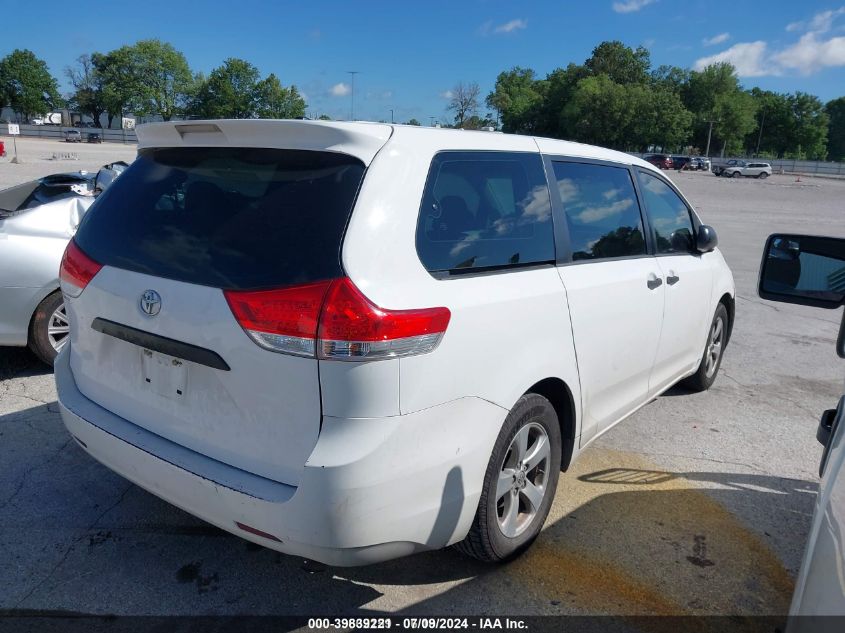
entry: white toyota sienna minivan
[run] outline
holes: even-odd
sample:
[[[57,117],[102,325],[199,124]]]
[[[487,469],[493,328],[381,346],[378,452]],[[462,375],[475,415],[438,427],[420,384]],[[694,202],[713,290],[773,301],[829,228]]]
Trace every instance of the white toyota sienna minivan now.
[[[564,141],[489,133],[361,123],[237,120],[153,124],[138,128],[139,158],[91,207],[64,256],[60,275],[71,323],[70,341],[55,363],[62,418],[73,437],[93,457],[141,487],[218,527],[276,550],[336,565],[364,564],[449,545],[488,562],[506,560],[526,549],[542,529],[561,473],[593,439],[679,381],[695,391],[709,388],[716,376],[734,319],[734,284],[715,237],[669,180],[650,164],[622,153]]]

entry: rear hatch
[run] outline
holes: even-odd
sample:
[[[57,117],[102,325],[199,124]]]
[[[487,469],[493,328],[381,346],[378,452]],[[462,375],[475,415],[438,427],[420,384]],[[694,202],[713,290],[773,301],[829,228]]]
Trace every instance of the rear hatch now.
[[[72,321],[71,368],[80,391],[90,399],[138,426],[227,464],[284,483],[295,485],[319,434],[322,413],[317,359],[268,351],[249,337],[236,319],[223,292],[277,289],[341,277],[340,250],[343,233],[365,170],[361,159],[339,152],[233,147],[175,147],[142,149],[133,165],[98,199],[84,219],[74,241],[86,256],[103,266],[77,298],[68,300]]]

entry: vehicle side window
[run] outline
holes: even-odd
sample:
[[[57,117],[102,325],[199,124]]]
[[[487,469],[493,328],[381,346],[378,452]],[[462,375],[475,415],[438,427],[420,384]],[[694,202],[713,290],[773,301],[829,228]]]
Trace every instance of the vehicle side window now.
[[[656,240],[656,249],[658,254],[673,253],[690,253],[695,252],[695,245],[692,221],[687,206],[671,187],[658,177],[643,171],[640,175],[644,204],[654,231]]]
[[[627,169],[603,165],[567,162],[554,162],[554,171],[567,223],[573,260],[582,260],[626,257],[647,254],[641,215],[630,173]]]
[[[550,198],[540,155],[502,152],[442,152],[434,157],[429,173],[418,221],[416,241],[418,255],[429,272],[438,272],[554,262],[555,253]]]

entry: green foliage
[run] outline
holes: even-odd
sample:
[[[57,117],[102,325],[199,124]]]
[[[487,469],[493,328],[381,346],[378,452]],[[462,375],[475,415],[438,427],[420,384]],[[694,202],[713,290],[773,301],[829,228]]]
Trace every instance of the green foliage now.
[[[106,54],[96,53],[91,54],[91,62],[102,83],[102,102],[108,115],[108,124],[110,128],[115,116],[122,116],[125,112],[134,110],[138,104],[139,99],[136,75],[134,71],[134,58],[131,46],[123,46]]]
[[[700,71],[691,72],[689,82],[684,91],[684,96],[688,109],[693,113],[695,125],[694,140],[701,147],[706,147],[707,131],[712,120],[713,130],[710,154],[714,153],[715,148],[722,148],[728,153],[735,154],[744,152],[744,137],[754,130],[757,124],[756,118],[757,104],[752,96],[741,88],[733,66],[727,63],[716,63]]]
[[[538,89],[534,70],[515,67],[513,69],[500,73],[497,79],[494,90],[486,98],[487,105],[501,113],[503,131],[515,133],[529,134],[535,131],[538,121],[538,109],[542,102],[542,94]]]
[[[606,75],[613,81],[620,84],[645,83],[648,78],[648,73],[650,66],[650,55],[647,49],[640,47],[634,50],[626,46],[621,41],[604,41],[593,50],[591,57],[586,60],[584,66],[593,75]]]
[[[90,55],[84,54],[77,59],[77,67],[65,67],[65,73],[75,90],[68,99],[68,107],[75,109],[82,113],[91,117],[96,125],[100,127],[100,117],[107,110],[103,93],[103,77],[97,73]]]
[[[170,44],[156,39],[138,41],[134,46],[128,48],[131,59],[131,80],[134,85],[133,105],[135,114],[142,116],[158,115],[167,121],[177,114],[181,114],[184,110],[193,79],[186,58]]]
[[[289,119],[302,118],[305,114],[306,105],[295,85],[288,88],[283,87],[276,75],[272,73],[256,85],[256,116],[260,118]]]
[[[420,121],[415,118],[411,118],[407,123],[408,125],[417,126],[421,126],[421,125]]]
[[[751,154],[756,152],[759,140],[759,155],[764,153],[779,157],[800,155],[812,160],[823,160],[827,153],[827,141],[829,116],[820,100],[814,96],[799,92],[792,94],[781,94],[754,88],[749,93],[757,105],[757,126],[746,138],[745,144]]]
[[[34,116],[43,115],[62,104],[59,95],[57,81],[50,73],[46,63],[29,50],[16,49],[0,60],[0,102],[29,119]]]
[[[219,67],[213,70],[206,79],[200,78],[189,108],[190,114],[202,118],[232,118],[236,119],[255,118],[298,118],[304,116],[306,105],[295,86],[286,89],[273,73],[261,81],[257,68],[247,61],[236,58],[229,58]]]
[[[321,114],[318,118],[318,120],[330,121],[332,120],[330,116],[326,114]]]
[[[828,137],[828,152],[830,160],[841,161],[845,160],[845,97],[841,97],[826,103],[825,110],[829,118]]]
[[[258,69],[247,61],[235,57],[224,60],[223,66],[213,69],[208,78],[199,89],[191,113],[201,118],[231,118],[240,119],[253,117],[258,104],[256,92],[259,75]]]

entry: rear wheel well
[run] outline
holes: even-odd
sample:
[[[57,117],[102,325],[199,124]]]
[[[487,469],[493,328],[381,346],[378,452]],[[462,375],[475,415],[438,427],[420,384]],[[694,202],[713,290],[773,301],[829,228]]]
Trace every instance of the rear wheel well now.
[[[565,382],[559,378],[551,377],[538,382],[528,389],[525,393],[534,393],[545,397],[552,405],[555,411],[560,425],[562,442],[561,471],[566,471],[572,458],[575,440],[575,406],[572,394]]]
[[[728,330],[726,343],[730,341],[731,336],[734,323],[735,307],[735,299],[728,293],[726,293],[720,298],[719,302],[725,305],[728,315]]]

